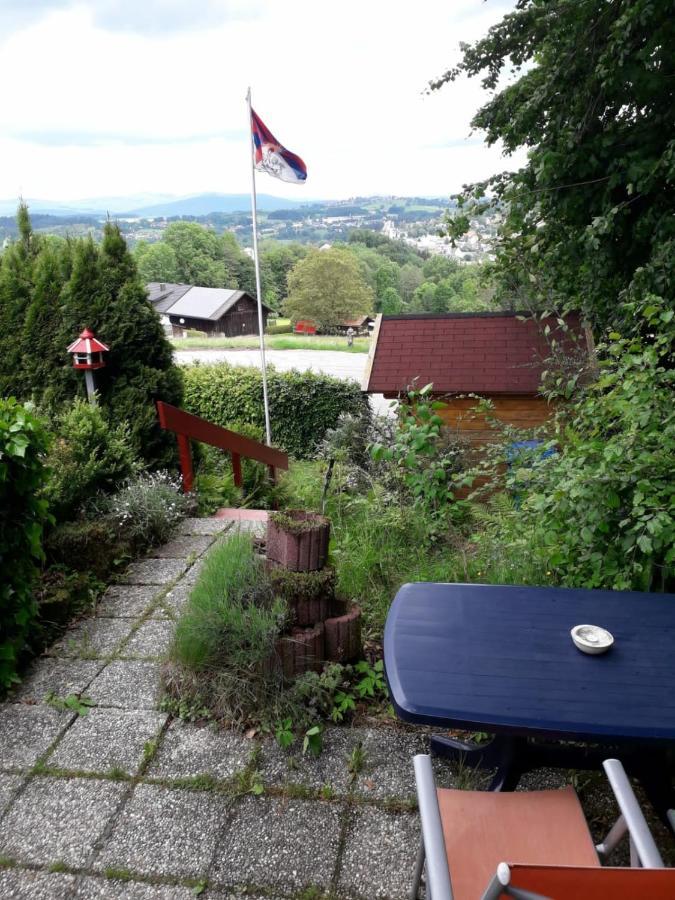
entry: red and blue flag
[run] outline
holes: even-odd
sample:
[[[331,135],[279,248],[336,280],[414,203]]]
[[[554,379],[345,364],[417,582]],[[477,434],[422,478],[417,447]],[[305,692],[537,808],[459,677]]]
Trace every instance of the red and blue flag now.
[[[299,156],[283,147],[265,125],[252,108],[251,111],[251,123],[254,148],[254,160],[255,168],[259,171],[263,171],[283,181],[293,183],[304,183],[307,176],[307,170],[304,162]]]

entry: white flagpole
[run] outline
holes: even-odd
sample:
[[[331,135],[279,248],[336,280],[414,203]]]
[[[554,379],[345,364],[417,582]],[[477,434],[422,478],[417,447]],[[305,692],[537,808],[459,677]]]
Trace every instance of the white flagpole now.
[[[264,329],[264,323],[262,307],[262,299],[257,232],[257,208],[255,174],[254,153],[255,148],[252,130],[251,99],[251,90],[249,86],[247,94],[247,101],[249,117],[248,126],[251,142],[251,161],[252,183],[251,199],[252,215],[252,228],[257,300],[261,360],[266,438],[266,444],[271,447],[271,433],[269,409],[265,352]]]

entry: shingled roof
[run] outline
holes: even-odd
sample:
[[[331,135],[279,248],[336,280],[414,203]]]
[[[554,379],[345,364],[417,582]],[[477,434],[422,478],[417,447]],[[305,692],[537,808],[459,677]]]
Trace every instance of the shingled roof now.
[[[419,386],[433,382],[435,393],[537,394],[545,361],[551,354],[549,342],[552,337],[572,352],[573,339],[561,329],[556,318],[541,320],[522,318],[523,314],[501,312],[497,313],[464,313],[378,316],[363,384],[364,391],[395,396],[406,388],[416,379]],[[566,316],[567,327],[585,343],[586,339],[578,314]],[[548,337],[543,333],[546,325],[551,329]]]

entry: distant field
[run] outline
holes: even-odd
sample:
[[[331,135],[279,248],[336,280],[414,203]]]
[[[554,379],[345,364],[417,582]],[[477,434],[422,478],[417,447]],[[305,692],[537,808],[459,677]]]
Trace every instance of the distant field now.
[[[369,337],[356,337],[352,347],[348,346],[346,337],[283,334],[281,335],[266,335],[265,344],[268,349],[279,350],[313,350],[340,351],[356,353],[367,353],[369,348]],[[176,350],[221,349],[243,349],[258,348],[260,339],[256,335],[231,338],[211,338],[191,337],[171,340]]]

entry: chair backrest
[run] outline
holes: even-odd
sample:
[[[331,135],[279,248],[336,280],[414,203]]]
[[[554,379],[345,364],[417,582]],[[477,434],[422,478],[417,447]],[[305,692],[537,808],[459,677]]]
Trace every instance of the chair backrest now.
[[[517,897],[518,889],[535,893],[553,900],[637,900],[643,898],[650,900],[672,900],[675,896],[675,869],[611,868],[510,865],[510,885],[501,895],[506,898],[512,893]]]

